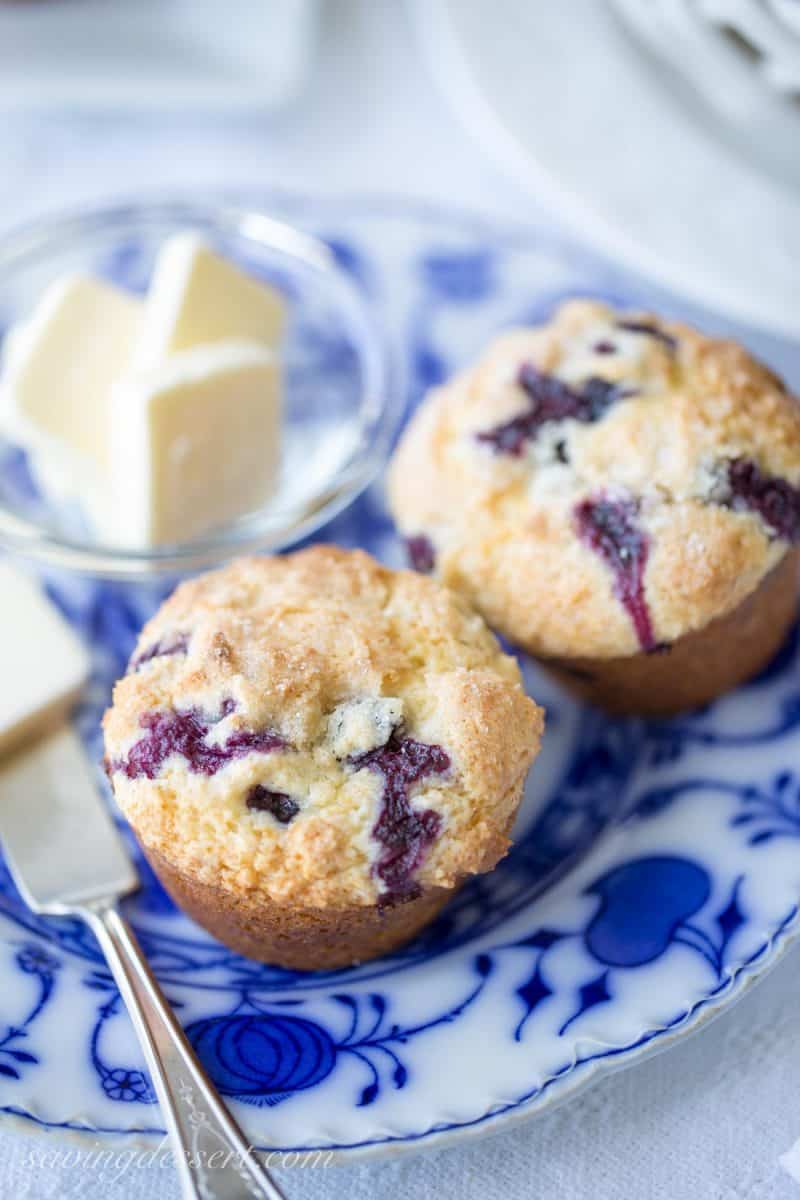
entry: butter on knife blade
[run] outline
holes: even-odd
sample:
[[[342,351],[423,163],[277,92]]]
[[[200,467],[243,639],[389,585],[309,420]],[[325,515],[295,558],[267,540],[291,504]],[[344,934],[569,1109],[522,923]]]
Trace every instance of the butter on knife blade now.
[[[57,726],[78,700],[89,676],[90,664],[88,653],[76,635],[32,579],[21,571],[4,562],[0,562],[0,758],[17,748],[21,743]]]

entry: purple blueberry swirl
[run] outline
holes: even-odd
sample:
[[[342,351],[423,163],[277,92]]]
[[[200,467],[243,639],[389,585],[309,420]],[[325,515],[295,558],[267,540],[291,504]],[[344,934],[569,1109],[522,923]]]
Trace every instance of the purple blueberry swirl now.
[[[578,505],[575,511],[576,529],[581,540],[605,561],[613,574],[614,592],[631,618],[642,650],[649,653],[659,648],[654,636],[651,617],[644,590],[644,576],[649,550],[649,539],[637,522],[638,504],[634,498],[614,499],[601,496],[586,499]]]
[[[174,755],[182,758],[192,773],[212,776],[232,761],[252,753],[266,754],[286,747],[285,740],[272,730],[234,730],[223,743],[210,744],[207,739],[212,727],[231,712],[229,701],[217,717],[210,718],[198,709],[157,711],[142,714],[139,725],[147,732],[130,748],[126,756],[110,761],[111,772],[121,772],[130,780],[144,777],[152,780],[158,776],[165,762]]]
[[[729,505],[734,508],[743,508],[758,515],[773,535],[794,543],[800,541],[800,490],[783,478],[764,475],[754,461],[738,457],[727,464],[727,483],[730,493]]]
[[[475,435],[477,441],[491,446],[495,453],[516,457],[522,456],[528,443],[535,440],[543,426],[569,419],[585,424],[598,422],[614,404],[636,394],[636,389],[594,375],[577,388],[573,388],[557,377],[540,371],[533,364],[525,363],[519,369],[517,381],[529,400],[529,411]]]
[[[135,673],[144,665],[157,658],[188,654],[190,636],[184,632],[163,637],[133,656],[129,663],[127,673]]]
[[[450,758],[440,746],[424,744],[394,732],[385,745],[351,759],[351,765],[357,768],[365,767],[383,775],[384,787],[381,813],[371,833],[383,848],[374,870],[386,889],[387,895],[382,899],[409,899],[420,893],[413,881],[413,875],[423,861],[427,851],[441,831],[441,816],[433,810],[417,810],[413,808],[409,796],[410,786],[431,776],[444,774],[451,768]]]

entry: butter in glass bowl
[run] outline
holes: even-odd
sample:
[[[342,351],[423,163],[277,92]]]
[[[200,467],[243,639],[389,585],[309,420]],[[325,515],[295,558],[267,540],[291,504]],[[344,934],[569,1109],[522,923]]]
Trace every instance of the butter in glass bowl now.
[[[337,265],[325,243],[253,209],[177,202],[105,209],[50,221],[0,240],[0,314],[6,320],[0,366],[0,546],[100,576],[124,578],[199,569],[242,552],[278,548],[308,533],[354,498],[383,464],[397,416],[382,339],[364,297]]]

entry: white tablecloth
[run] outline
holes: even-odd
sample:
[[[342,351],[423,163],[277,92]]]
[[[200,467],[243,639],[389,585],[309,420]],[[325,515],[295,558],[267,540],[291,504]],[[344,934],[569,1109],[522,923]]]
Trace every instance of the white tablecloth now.
[[[464,1200],[513,1200],[524,1197],[590,1200],[800,1200],[800,1189],[777,1161],[800,1136],[800,1017],[796,981],[800,960],[795,953],[749,996],[702,1035],[653,1060],[603,1082],[566,1107],[506,1132],[445,1150],[333,1168],[283,1173],[289,1197],[371,1198],[376,1195],[431,1200],[457,1195]],[[323,47],[312,90],[297,108],[263,122],[172,119],[150,123],[123,118],[21,118],[0,123],[0,226],[15,223],[44,209],[133,192],[207,186],[277,186],[320,193],[373,190],[422,197],[525,221],[533,202],[480,156],[446,109],[426,76],[394,0],[329,5]],[[31,1152],[41,1153],[42,1141],[0,1131],[0,1196],[22,1200],[145,1200],[178,1197],[175,1178],[161,1169],[31,1170]],[[800,348],[775,346],[772,360],[800,381]],[[50,1136],[43,1145],[54,1150],[64,1144]]]

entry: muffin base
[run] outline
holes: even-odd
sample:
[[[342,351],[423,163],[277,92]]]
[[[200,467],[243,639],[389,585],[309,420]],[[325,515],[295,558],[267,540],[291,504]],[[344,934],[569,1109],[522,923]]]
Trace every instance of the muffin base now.
[[[782,644],[797,613],[800,554],[800,548],[791,550],[760,584],[734,611],[709,623],[705,628],[680,638],[663,650],[612,659],[556,658],[538,660],[569,692],[614,714],[666,716],[701,707],[754,676],[769,663]]]
[[[176,869],[161,853],[143,845],[142,849],[160,881],[177,905],[223,944],[249,958],[296,970],[328,969],[352,965],[383,955],[410,940],[435,917],[456,892],[458,888],[429,888],[413,899],[383,906],[374,905],[327,910],[280,905],[262,896],[254,901],[247,893],[235,894],[226,889],[201,882]]]

